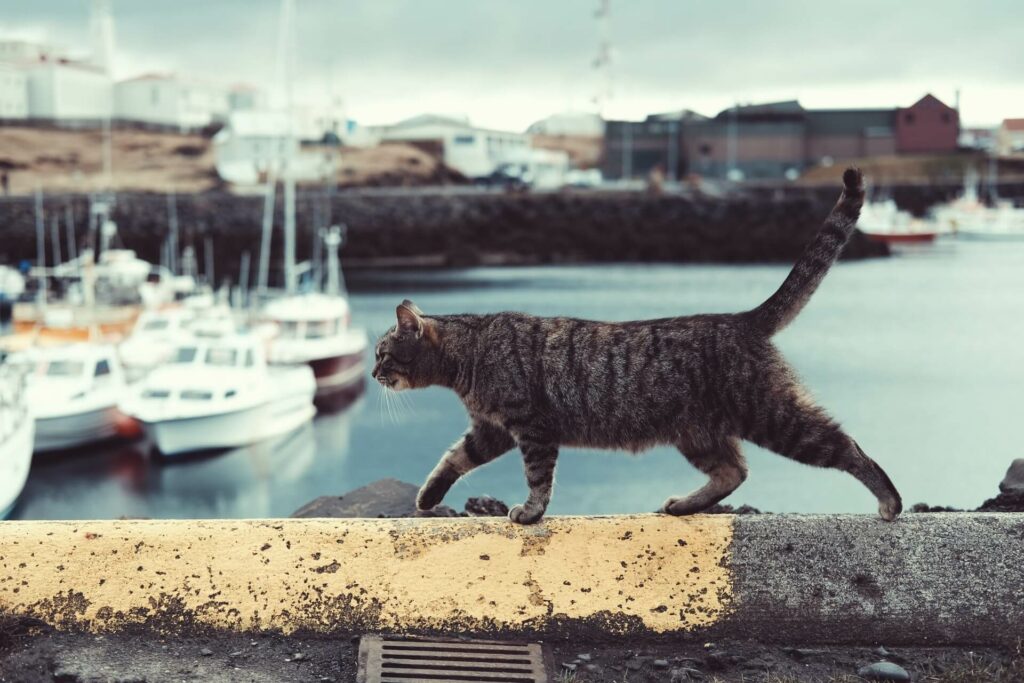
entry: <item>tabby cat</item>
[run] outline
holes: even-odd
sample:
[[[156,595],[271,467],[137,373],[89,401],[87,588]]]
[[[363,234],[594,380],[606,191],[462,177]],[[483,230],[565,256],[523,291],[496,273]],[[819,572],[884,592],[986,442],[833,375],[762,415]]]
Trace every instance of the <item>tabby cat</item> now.
[[[523,454],[529,498],[509,511],[511,521],[528,525],[540,520],[549,504],[559,447],[566,446],[640,451],[661,444],[674,444],[693,465],[708,476],[708,482],[690,494],[666,500],[659,511],[681,516],[702,511],[732,493],[748,476],[740,444],[742,438],[802,463],[848,471],[877,497],[881,518],[892,522],[902,510],[901,498],[887,475],[827,413],[813,402],[770,339],[802,310],[853,232],[865,196],[860,170],[849,168],[843,175],[845,191],[780,288],[759,307],[743,313],[704,315],[615,323],[511,313],[427,316],[408,299],[397,307],[397,324],[378,340],[373,376],[391,391],[440,385],[456,391],[470,415],[470,428],[443,456],[418,493],[417,508],[426,511],[439,504],[456,479],[518,446]]]

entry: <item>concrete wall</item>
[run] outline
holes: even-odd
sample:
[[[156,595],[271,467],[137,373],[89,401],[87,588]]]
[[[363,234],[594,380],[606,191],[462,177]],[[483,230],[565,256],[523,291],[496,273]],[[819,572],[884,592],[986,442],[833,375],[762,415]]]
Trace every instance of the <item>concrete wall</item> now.
[[[357,520],[10,522],[0,525],[0,612],[37,618],[59,628],[105,632],[141,627],[164,633],[193,633],[207,629],[297,633],[437,632],[574,638],[591,643],[623,636],[710,638],[733,637],[792,643],[885,643],[889,645],[1014,644],[1024,632],[1024,515],[1008,513],[910,514],[891,524],[872,516],[702,515],[686,518],[652,515],[587,518],[550,518],[533,527],[517,526],[502,518]]]

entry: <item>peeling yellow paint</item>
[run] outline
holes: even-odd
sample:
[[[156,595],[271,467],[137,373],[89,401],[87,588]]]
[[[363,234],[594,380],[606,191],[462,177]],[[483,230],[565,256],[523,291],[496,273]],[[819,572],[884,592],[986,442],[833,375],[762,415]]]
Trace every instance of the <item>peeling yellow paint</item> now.
[[[731,602],[731,583],[726,556],[733,536],[731,515],[678,518],[645,515],[628,517],[550,518],[535,527],[520,527],[500,518],[377,520],[13,522],[0,524],[0,611],[35,616],[63,628],[109,631],[140,623],[165,631],[207,626],[237,630],[330,631],[459,629],[469,631],[545,631],[553,623],[569,626],[578,620],[599,620],[608,632],[643,631],[658,633],[690,630],[717,622]]]

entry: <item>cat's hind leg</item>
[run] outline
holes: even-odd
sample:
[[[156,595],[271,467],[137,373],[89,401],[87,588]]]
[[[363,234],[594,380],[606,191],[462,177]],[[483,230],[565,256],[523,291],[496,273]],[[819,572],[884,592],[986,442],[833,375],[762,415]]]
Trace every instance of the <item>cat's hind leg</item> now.
[[[697,513],[717,503],[733,492],[747,477],[747,465],[740,449],[739,440],[734,438],[724,438],[714,443],[702,444],[680,444],[679,449],[691,464],[710,478],[705,485],[685,496],[668,498],[661,508],[660,512],[677,516]]]
[[[901,497],[891,480],[878,464],[864,453],[858,444],[822,409],[813,404],[801,391],[794,389],[771,398],[747,438],[759,445],[798,462],[819,467],[834,468],[851,474],[869,489],[878,501],[879,514],[885,521],[893,521],[902,511]]]
[[[450,488],[460,477],[479,466],[491,461],[513,448],[515,444],[513,437],[503,428],[487,422],[476,421],[461,439],[451,446],[428,477],[418,494],[416,504],[417,508],[422,511],[430,510],[441,502]]]

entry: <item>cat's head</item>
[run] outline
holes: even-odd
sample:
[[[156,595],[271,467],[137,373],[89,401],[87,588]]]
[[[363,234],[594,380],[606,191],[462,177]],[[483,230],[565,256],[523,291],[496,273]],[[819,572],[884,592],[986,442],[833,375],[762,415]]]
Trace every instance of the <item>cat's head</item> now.
[[[427,386],[433,383],[439,350],[436,321],[429,320],[411,300],[404,300],[396,309],[397,323],[380,337],[375,347],[375,364],[371,375],[384,386],[396,391]]]

